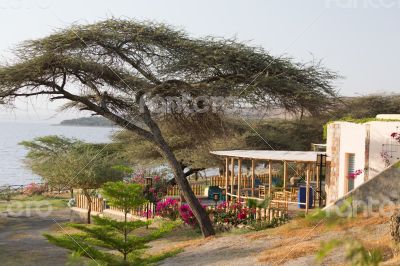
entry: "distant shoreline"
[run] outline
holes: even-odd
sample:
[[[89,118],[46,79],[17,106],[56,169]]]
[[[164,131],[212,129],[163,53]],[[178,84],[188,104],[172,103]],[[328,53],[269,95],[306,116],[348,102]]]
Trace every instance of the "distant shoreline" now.
[[[58,123],[60,124],[51,124],[51,126],[60,126],[77,127],[95,127],[108,128],[112,128],[118,126],[116,125],[90,125],[74,124],[64,124]]]
[[[114,123],[107,119],[103,117],[83,117],[81,118],[65,120],[61,121],[58,125],[65,126],[76,126],[95,127],[114,127],[115,125]]]

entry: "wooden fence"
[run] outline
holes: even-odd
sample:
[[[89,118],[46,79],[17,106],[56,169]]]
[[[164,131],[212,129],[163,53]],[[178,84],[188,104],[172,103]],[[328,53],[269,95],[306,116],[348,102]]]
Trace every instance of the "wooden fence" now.
[[[96,198],[92,197],[91,208],[92,211],[101,213],[104,209],[104,200],[99,198]],[[80,194],[76,195],[75,196],[76,207],[84,209],[88,209],[88,203],[87,199],[84,195]]]
[[[106,208],[106,202],[102,199],[94,197],[92,197],[92,201],[91,206],[92,211],[102,213]],[[86,209],[88,209],[88,203],[87,199],[84,195],[80,194],[76,194],[78,195],[75,195],[75,203],[77,208]],[[138,216],[146,216],[147,204],[145,204],[136,209],[131,211],[130,214]],[[150,216],[152,215],[155,209],[155,205],[153,203],[149,203],[148,207]],[[109,209],[113,211],[124,213],[123,210],[113,206],[107,206],[107,209]]]
[[[169,186],[167,189],[167,196],[173,197],[175,196],[179,196],[181,195],[181,191],[179,187],[180,186],[174,185],[176,186]],[[191,185],[193,191],[196,196],[203,196],[206,188],[208,186],[202,185]]]
[[[210,182],[211,186],[216,186],[225,187],[225,176],[215,176],[210,178]],[[240,180],[240,185],[243,189],[245,187],[250,189],[251,185],[251,176],[249,176],[243,175]],[[269,178],[268,174],[257,174],[256,177],[260,182],[264,184],[268,184]],[[234,178],[234,183],[236,186],[238,182],[238,178],[236,175]],[[231,183],[231,177],[228,177],[228,185],[232,184]],[[280,178],[280,176],[278,175],[272,175],[272,178]]]
[[[283,207],[284,208],[273,205],[268,208],[257,208],[255,214],[248,214],[248,216],[255,215],[254,219],[261,221],[271,221],[274,219],[283,218],[287,217],[287,208]],[[150,203],[148,207],[145,203],[144,205],[130,212],[130,214],[135,216],[146,217],[147,206],[149,211],[149,217],[154,217],[155,205]],[[105,201],[102,199],[92,197],[92,211],[102,213],[105,209]],[[88,203],[86,197],[81,194],[75,196],[76,203],[76,207],[83,209],[88,209]],[[116,212],[120,212],[123,216],[123,210],[117,208],[112,206],[108,206],[108,209]],[[207,210],[215,210],[215,206],[206,206]]]

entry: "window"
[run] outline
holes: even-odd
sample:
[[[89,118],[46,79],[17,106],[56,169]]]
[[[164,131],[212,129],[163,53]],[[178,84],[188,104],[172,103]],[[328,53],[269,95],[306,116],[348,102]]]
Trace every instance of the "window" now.
[[[346,187],[346,191],[348,192],[354,189],[354,177],[350,177],[350,175],[355,173],[355,154],[346,154],[346,163],[347,167],[346,174],[346,178],[347,182]]]

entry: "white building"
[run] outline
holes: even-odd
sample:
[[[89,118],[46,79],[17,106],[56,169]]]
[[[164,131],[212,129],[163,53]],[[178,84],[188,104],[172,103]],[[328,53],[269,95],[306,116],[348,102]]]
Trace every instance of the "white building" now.
[[[390,135],[395,132],[400,132],[400,115],[378,115],[376,121],[361,123],[342,122],[341,121],[330,123],[327,128],[327,154],[331,164],[330,172],[327,176],[326,184],[327,204],[331,203],[340,198],[353,189],[380,173],[390,165],[400,160],[400,143]],[[358,169],[360,174],[353,177]]]

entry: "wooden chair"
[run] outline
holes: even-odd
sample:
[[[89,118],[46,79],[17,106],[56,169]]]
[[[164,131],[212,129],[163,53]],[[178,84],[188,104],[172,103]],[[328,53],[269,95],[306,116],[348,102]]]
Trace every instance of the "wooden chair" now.
[[[266,186],[264,185],[259,185],[259,198],[264,199],[266,198]]]
[[[274,192],[272,201],[271,203],[271,207],[274,208],[287,212],[288,208],[288,196],[287,192]]]

